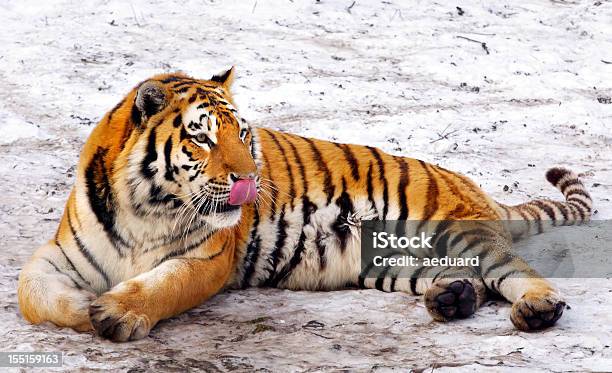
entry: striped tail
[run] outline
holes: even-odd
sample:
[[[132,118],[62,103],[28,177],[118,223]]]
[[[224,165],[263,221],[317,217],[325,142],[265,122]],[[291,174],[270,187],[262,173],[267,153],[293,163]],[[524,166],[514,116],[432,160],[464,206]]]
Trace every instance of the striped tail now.
[[[541,233],[551,226],[557,226],[581,224],[589,220],[592,213],[592,200],[583,183],[575,173],[563,168],[551,168],[546,172],[546,177],[549,182],[562,192],[565,197],[565,202],[542,199],[533,200],[525,203],[513,206],[507,206],[498,203],[502,217],[505,221],[506,228],[515,240]]]

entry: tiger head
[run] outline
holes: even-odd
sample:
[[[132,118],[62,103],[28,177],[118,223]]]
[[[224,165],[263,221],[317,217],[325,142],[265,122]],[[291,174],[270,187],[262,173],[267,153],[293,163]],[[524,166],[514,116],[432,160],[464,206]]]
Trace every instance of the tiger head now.
[[[234,105],[230,91],[234,73],[234,67],[222,74],[213,76],[210,80],[197,80],[181,74],[160,75],[141,83],[129,97],[133,102],[130,117],[140,135],[133,145],[128,157],[126,175],[133,190],[134,205],[146,214],[172,214],[197,216],[216,229],[235,225],[240,219],[242,205],[255,202],[260,186],[260,179],[256,162],[256,147],[254,135],[245,120],[240,117]]]

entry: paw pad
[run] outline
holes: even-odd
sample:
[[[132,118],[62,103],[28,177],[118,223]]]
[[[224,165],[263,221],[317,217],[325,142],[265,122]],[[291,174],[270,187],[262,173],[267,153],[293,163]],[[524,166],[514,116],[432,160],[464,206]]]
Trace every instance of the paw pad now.
[[[513,306],[511,314],[511,320],[518,329],[526,331],[531,331],[545,329],[554,325],[562,315],[564,310],[566,307],[566,303],[562,301],[559,301],[555,303],[549,301],[532,304],[528,301],[522,299]]]
[[[437,296],[436,299],[440,313],[449,319],[456,318],[464,318],[468,317],[474,313],[476,309],[476,295],[473,287],[468,281],[455,281],[448,286],[446,291]]]

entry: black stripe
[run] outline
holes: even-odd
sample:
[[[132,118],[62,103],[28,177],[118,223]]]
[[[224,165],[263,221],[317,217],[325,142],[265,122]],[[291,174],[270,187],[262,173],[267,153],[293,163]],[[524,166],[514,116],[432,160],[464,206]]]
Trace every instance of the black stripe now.
[[[411,292],[415,295],[420,295],[420,293],[418,293],[416,288],[418,279],[420,278],[421,273],[431,268],[432,267],[419,266],[414,272],[411,276],[410,282],[410,286]]]
[[[49,259],[47,258],[41,258],[44,260],[49,263],[53,268],[54,266],[55,271],[61,274],[64,274],[56,264]],[[78,284],[74,283],[74,280],[71,279],[74,284],[76,285]]]
[[[285,245],[286,240],[288,236],[286,230],[288,225],[285,219],[285,206],[282,206],[280,216],[277,225],[277,237],[274,248],[269,258],[270,262],[270,268],[268,277],[263,285],[270,286],[272,282],[272,279],[276,272],[276,268],[280,260],[280,256]]]
[[[308,138],[301,138],[309,144],[313,154],[313,157],[318,166],[319,170],[324,175],[323,189],[327,196],[327,204],[330,204],[334,195],[334,188],[330,171],[327,165],[323,159],[322,155],[320,151],[316,146],[313,140]]]
[[[363,273],[358,276],[358,288],[363,289],[365,289],[365,279],[366,279],[363,275]]]
[[[366,181],[367,186],[368,200],[371,204],[377,215],[376,219],[380,219],[380,215],[378,210],[373,196],[374,190],[372,176],[372,162],[370,162],[368,167],[367,178],[367,183]]]
[[[115,198],[113,194],[113,190],[105,163],[105,159],[108,149],[99,147],[85,170],[85,178],[87,189],[87,195],[90,206],[98,221],[102,226],[108,238],[120,257],[124,256],[119,246],[129,247],[128,244],[115,228],[115,224],[116,214],[115,216],[116,205]]]
[[[355,157],[348,144],[343,144],[333,143],[342,150],[345,158],[350,167],[352,176],[355,181],[359,180],[360,177],[359,172],[359,166],[358,161]]]
[[[579,179],[569,179],[556,186],[561,190],[561,192],[565,194],[566,189],[571,186],[576,185],[580,185],[583,189],[584,187],[582,183]]]
[[[523,204],[525,205],[522,205],[523,209],[527,211],[527,213],[533,217],[534,218],[533,220],[536,224],[537,225],[538,233],[539,234],[543,233],[543,227],[542,223],[541,218],[538,211],[527,204]]]
[[[326,251],[326,247],[321,241],[323,237],[321,232],[319,231],[315,240],[316,245],[319,258],[319,265],[320,263],[319,270],[321,271],[325,270],[327,264]]]
[[[180,130],[179,137],[180,141],[184,141],[184,140],[192,138],[192,137],[187,131],[185,127],[186,126],[182,126]],[[190,155],[190,160],[194,160],[191,157]],[[185,147],[184,144],[183,147]]]
[[[292,171],[286,153],[284,149],[281,145],[277,138],[272,131],[265,131],[271,138],[280,152],[282,156],[287,169],[289,182],[289,196],[291,197],[290,204],[293,209],[294,201],[296,194]]]
[[[296,248],[288,264],[286,264],[283,268],[275,277],[272,282],[272,287],[277,287],[279,283],[289,276],[294,269],[301,263],[303,253],[305,249],[305,241],[306,237],[304,232],[303,227],[309,224],[311,214],[316,210],[316,206],[305,196],[302,197],[302,208],[303,220],[302,231]]]
[[[439,221],[438,221],[436,226],[433,232],[438,237],[440,237],[445,234],[449,234],[449,235],[453,233],[452,231],[449,232],[450,229],[455,227],[453,225],[454,221],[448,220],[441,220]],[[453,241],[454,243],[457,238],[456,236]],[[449,247],[453,246],[452,242]]]
[[[375,282],[375,288],[380,291],[385,291],[383,285],[384,287],[384,281],[388,272],[391,268],[391,266],[386,266],[381,272],[378,276]]]
[[[257,160],[256,153],[256,146],[258,145],[255,134],[254,133],[251,137],[251,142],[250,149],[253,160]]]
[[[90,251],[86,248],[75,230],[70,217],[70,213],[67,209],[66,213],[68,220],[68,224],[76,244],[80,252],[94,269],[99,273],[106,283],[107,288],[111,288],[111,282],[107,275],[92,255]]]
[[[584,190],[583,190],[577,189],[579,190],[573,190],[568,192],[568,199],[573,196],[576,195],[580,195],[584,197],[588,200],[591,201],[591,198],[589,193]]]
[[[457,245],[464,237],[468,235],[472,236],[476,236],[476,239],[482,239],[486,237],[488,238],[492,238],[495,236],[495,232],[484,228],[473,228],[475,229],[464,230],[460,231],[451,242],[449,247],[453,247]]]
[[[304,232],[302,232],[299,239],[298,244],[288,264],[283,267],[276,275],[272,282],[272,287],[278,287],[278,284],[290,275],[294,268],[301,263],[303,253],[305,249],[304,243],[306,238]]]
[[[451,241],[449,247],[454,247],[460,243],[463,239],[466,234],[464,231],[460,231]]]
[[[506,215],[506,219],[510,221],[512,210],[511,208],[507,206],[502,204],[498,204],[504,211]]]
[[[130,114],[130,118],[133,124],[137,127],[141,126],[142,122],[142,113],[135,104],[132,107]]]
[[[169,208],[178,208],[182,204],[176,195],[169,193],[164,192],[161,186],[155,184],[151,184],[149,196],[149,203],[153,205],[165,205],[169,203],[175,204]]]
[[[180,257],[172,258],[172,260],[182,260],[189,261],[193,260],[204,261],[209,261],[217,257],[223,253],[225,251],[227,242],[224,242],[222,248],[218,251],[211,255],[207,257]]]
[[[55,243],[55,244],[60,250],[60,251],[66,260],[67,264],[68,262],[69,269],[76,273],[78,277],[83,283],[88,285],[90,288],[92,287],[90,283],[84,279],[82,275],[80,273],[76,268],[74,264],[67,255],[65,251],[56,238]]]
[[[54,267],[55,271],[59,273],[68,277],[73,284],[75,288],[80,289],[82,289],[82,287],[71,277],[66,273],[62,272],[58,266],[48,258],[43,258],[43,259]]]
[[[142,162],[141,166],[141,170],[142,174],[145,178],[150,179],[154,176],[157,171],[150,170],[150,165],[157,160],[156,141],[156,127],[151,128],[146,149],[146,154]]]
[[[376,160],[378,166],[379,180],[383,185],[383,213],[382,220],[386,220],[386,218],[388,211],[388,187],[387,180],[385,176],[385,172],[384,163],[377,149],[369,146],[367,148],[372,154]]]
[[[192,87],[186,86],[183,87],[175,90],[175,93],[180,94],[185,93]]]
[[[502,259],[496,262],[485,270],[482,276],[484,278],[488,277],[488,275],[496,269],[508,264],[512,262],[514,258],[510,255],[505,255]]]
[[[395,286],[397,279],[397,275],[398,277],[399,273],[396,273],[394,277],[391,278],[390,288],[390,292],[395,292]]]
[[[570,208],[578,212],[578,216],[579,215],[581,220],[585,220],[585,214],[581,207],[575,204],[573,203],[575,202],[569,202],[568,205]]]
[[[408,168],[407,161],[403,158],[399,157],[395,157],[395,159],[398,164],[400,173],[399,177],[398,190],[397,192],[399,201],[400,213],[398,220],[406,220],[409,212],[408,209],[406,189],[409,183]]]
[[[112,108],[108,115],[108,122],[112,122],[112,118],[118,109],[126,102],[127,96],[126,96],[117,104]]]
[[[196,82],[194,79],[186,77],[173,75],[164,79],[160,80],[160,82],[165,84],[173,82]]]
[[[439,188],[436,180],[433,176],[426,163],[421,160],[418,161],[423,168],[427,175],[427,181],[428,185],[425,204],[425,210],[424,215],[417,227],[417,231],[420,231],[427,221],[429,221],[432,217],[438,210],[438,204]]]
[[[191,182],[198,178],[198,175],[199,177],[201,172],[202,174],[202,170],[203,169],[200,168],[196,169],[196,173],[190,176],[189,177],[189,182]],[[198,166],[193,166],[196,167]]]
[[[303,195],[306,195],[308,191],[308,182],[306,178],[305,170],[303,162],[294,144],[290,141],[291,140],[286,138],[287,143],[289,144],[293,153],[294,157],[299,169],[302,180],[303,188]]]
[[[522,211],[521,208],[522,205],[518,205],[513,207],[515,212],[522,216],[521,217],[525,223],[526,225],[526,230],[523,234],[522,232],[521,235],[531,231],[531,221],[525,212]]]
[[[340,212],[336,218],[335,222],[332,224],[332,228],[340,242],[340,247],[342,254],[346,249],[346,244],[351,233],[350,228],[349,217],[353,215],[354,211],[353,205],[350,197],[346,190],[347,188],[346,180],[343,177],[342,182],[342,187],[343,187],[341,195],[336,199],[335,204],[340,208]]]
[[[501,289],[500,289],[502,282],[506,280],[510,275],[516,274],[520,274],[522,272],[518,270],[512,270],[508,272],[499,277],[499,278],[497,281],[497,290],[498,288],[500,295],[501,293]]]
[[[548,205],[542,201],[538,200],[537,200],[530,202],[534,205],[539,208],[546,213],[546,214],[552,222],[553,225],[556,225],[556,222],[554,210]]]
[[[368,277],[369,272],[371,271],[374,266],[374,261],[371,261],[363,268],[358,277],[358,286],[361,288],[366,288],[365,285],[365,279],[371,277]],[[403,252],[393,251],[382,257],[385,258],[390,258],[396,256],[402,256],[406,254]],[[385,269],[389,269],[388,265]],[[380,275],[375,278],[380,278]],[[387,272],[383,270],[385,274]]]
[[[185,237],[188,237],[194,233],[199,231],[203,228],[208,226],[205,221],[202,220],[198,222],[194,222],[194,224],[190,225],[187,231],[178,230],[174,232],[170,235],[165,237],[157,238],[149,241],[150,246],[144,249],[144,253],[155,251],[166,246],[167,245]]]
[[[490,285],[489,288],[493,293],[498,294],[499,294],[499,290],[498,290],[496,285],[495,283],[495,279],[493,279],[490,281]]]
[[[438,267],[436,268],[440,269],[434,276],[432,279],[432,284],[445,272],[450,270],[454,270],[454,268],[452,267]]]
[[[164,176],[166,180],[170,181],[174,181],[173,168],[172,162],[171,162],[172,140],[172,135],[170,135],[166,141],[164,146],[165,164],[166,171]]]
[[[586,202],[584,202],[581,198],[571,197],[571,196],[567,198],[567,201],[575,204],[577,203],[585,209],[585,212],[589,212],[590,211],[590,207],[588,206]]]
[[[486,263],[487,258],[492,255],[495,256],[496,252],[489,246],[490,247],[481,246],[480,251],[476,252],[476,256],[475,254],[474,257],[479,257],[479,262],[482,263]],[[471,269],[475,272],[476,276],[481,278],[484,277],[482,273],[482,265],[477,266],[479,267],[475,267]],[[483,244],[488,242],[483,241]]]
[[[182,114],[180,113],[176,115],[173,121],[173,127],[178,128],[182,125]]]
[[[415,295],[420,295],[420,293],[417,293],[417,288],[416,290],[417,285],[418,277],[411,277],[410,280],[410,289],[412,294]]]
[[[461,256],[474,248],[480,244],[481,244],[485,241],[483,241],[479,239],[474,239],[473,241],[468,243],[464,248],[455,255],[453,256],[458,257],[463,257]],[[484,258],[479,258],[480,261],[484,260],[482,259]]]
[[[442,258],[446,256],[449,256],[449,252],[447,251],[448,247],[448,242],[450,238],[450,232],[447,232],[441,235],[438,235],[434,243],[435,250],[438,257],[438,258]]]
[[[258,229],[260,222],[259,212],[255,208],[254,221],[253,219],[252,229],[249,242],[247,246],[246,254],[244,260],[244,266],[245,266],[241,287],[244,289],[250,285],[250,281],[255,271],[255,266],[259,256],[261,242],[261,238],[258,234]]]
[[[178,250],[173,251],[164,256],[163,258],[157,261],[153,267],[156,267],[165,261],[169,259],[184,255],[200,247],[200,245],[211,237],[215,231],[211,231],[205,235],[202,239],[197,242],[181,248]]]
[[[134,130],[137,126],[137,124],[132,122],[130,118],[126,118],[125,122],[123,126],[123,132],[120,138],[119,143],[119,152],[123,151],[128,140]]]
[[[565,204],[561,202],[557,201],[550,201],[560,212],[562,215],[564,220],[563,223],[564,225],[567,220],[568,220],[568,215]]]
[[[174,84],[171,88],[175,90],[183,89],[185,88],[190,89],[193,84],[193,82],[187,81],[185,82],[181,82]]]

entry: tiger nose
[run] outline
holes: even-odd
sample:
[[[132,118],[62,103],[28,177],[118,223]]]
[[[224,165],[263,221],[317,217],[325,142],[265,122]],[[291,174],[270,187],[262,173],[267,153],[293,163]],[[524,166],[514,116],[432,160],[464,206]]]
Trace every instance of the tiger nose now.
[[[235,183],[236,182],[240,180],[254,180],[256,175],[254,174],[256,173],[240,173],[230,172],[229,175],[230,180]]]

